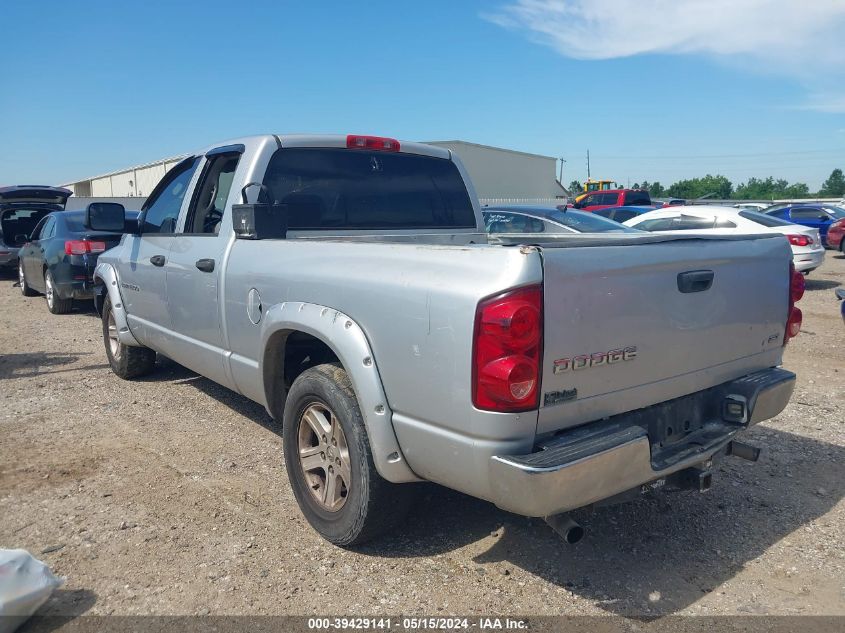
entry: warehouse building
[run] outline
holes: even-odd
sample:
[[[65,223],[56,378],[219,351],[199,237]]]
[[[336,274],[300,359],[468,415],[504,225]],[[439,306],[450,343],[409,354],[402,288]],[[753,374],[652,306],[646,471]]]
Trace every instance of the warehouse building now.
[[[457,140],[429,142],[430,144],[449,149],[459,156],[466,168],[482,203],[513,201],[548,201],[567,196],[567,190],[556,180],[556,158]],[[75,197],[120,198],[145,198],[169,169],[186,155],[168,158],[68,183],[61,185],[73,190]]]

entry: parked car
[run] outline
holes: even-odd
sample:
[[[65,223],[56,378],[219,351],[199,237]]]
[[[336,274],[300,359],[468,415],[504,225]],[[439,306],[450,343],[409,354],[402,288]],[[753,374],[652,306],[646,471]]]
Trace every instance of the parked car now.
[[[827,235],[830,226],[838,220],[845,218],[845,208],[827,204],[795,204],[776,209],[767,209],[766,214],[781,218],[808,227],[818,229],[823,246],[828,246]]]
[[[791,246],[794,266],[797,271],[807,274],[819,267],[824,260],[824,249],[817,229],[802,226],[768,215],[753,211],[710,205],[698,205],[694,206],[675,207],[654,211],[624,222],[628,226],[652,232],[682,231],[689,234],[716,235],[767,233],[779,233],[786,236]]]
[[[412,482],[427,480],[485,499],[508,511],[546,519],[570,541],[578,539],[580,529],[564,515],[569,510],[663,485],[704,490],[710,485],[712,459],[728,454],[755,459],[757,451],[737,439],[742,430],[784,410],[796,378],[780,367],[785,343],[800,329],[799,290],[787,242],[772,234],[712,240],[702,249],[686,235],[663,236],[631,231],[553,235],[539,241],[490,244],[475,193],[457,156],[443,148],[370,136],[264,136],[235,140],[199,151],[174,166],[151,193],[131,234],[100,257],[95,273],[95,304],[101,313],[105,354],[114,373],[127,380],[154,370],[157,352],[263,405],[282,424],[285,464],[294,495],[306,519],[327,541],[346,546],[373,538],[398,523],[411,503]],[[120,204],[90,221],[91,229],[112,231],[125,225]]]
[[[573,208],[584,211],[592,211],[603,208],[623,206],[652,206],[649,192],[645,190],[625,189],[616,189],[590,193],[573,204]]]
[[[119,243],[123,233],[123,228],[116,232],[91,231],[84,227],[86,211],[56,211],[48,214],[37,224],[29,238],[20,248],[18,269],[20,290],[24,296],[33,296],[39,293],[45,294],[48,310],[55,314],[67,313],[73,308],[73,300],[93,299],[93,274],[99,254]],[[130,211],[125,213],[129,221],[137,218],[137,212]]]
[[[772,205],[768,203],[746,202],[731,205],[735,208],[761,212],[771,207]]]
[[[621,223],[648,212],[654,211],[657,207],[653,206],[620,206],[618,207],[611,207],[594,211],[593,214]]]
[[[687,205],[687,199],[671,198],[664,202],[664,207],[671,206],[683,206]]]
[[[829,225],[827,233],[827,243],[828,247],[839,251],[845,254],[845,218],[839,218]]]
[[[18,266],[18,251],[41,219],[50,212],[64,209],[68,197],[72,195],[71,191],[64,188],[34,185],[0,187],[0,266],[14,268]]]
[[[491,234],[506,234],[545,233],[549,234],[623,232],[631,232],[635,230],[623,226],[617,222],[589,213],[568,209],[561,210],[555,207],[527,206],[513,206],[486,207],[481,210],[487,232]]]

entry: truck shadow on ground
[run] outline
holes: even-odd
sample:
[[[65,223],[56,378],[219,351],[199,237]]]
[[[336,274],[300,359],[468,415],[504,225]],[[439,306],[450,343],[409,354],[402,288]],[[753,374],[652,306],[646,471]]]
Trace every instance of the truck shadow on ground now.
[[[464,547],[480,552],[472,558],[481,574],[500,574],[505,582],[515,581],[515,567],[589,600],[611,614],[633,617],[654,617],[677,613],[720,587],[744,569],[758,564],[756,560],[772,547],[792,548],[791,534],[831,510],[845,495],[845,447],[762,426],[749,430],[743,438],[764,450],[757,464],[725,457],[715,465],[713,488],[705,494],[688,492],[655,494],[627,504],[577,511],[571,515],[587,529],[586,538],[575,546],[566,545],[541,519],[529,519],[499,510],[491,504],[430,484],[418,484],[420,496],[408,520],[392,533],[356,549],[359,554],[388,558],[419,558],[447,554],[436,563],[443,573],[454,573],[454,566],[469,564],[463,554],[448,555]],[[143,380],[190,384],[232,410],[280,435],[282,427],[268,416],[263,407],[161,356],[157,371]],[[741,595],[739,610],[756,615],[753,597]],[[767,568],[760,571],[771,576],[785,576],[788,570]]]
[[[713,487],[708,493],[662,493],[627,504],[573,512],[572,516],[588,530],[582,542],[569,547],[540,519],[529,519],[503,512],[486,503],[434,486],[408,521],[396,534],[359,550],[363,553],[392,557],[421,557],[442,554],[473,542],[488,548],[472,560],[481,565],[496,563],[483,573],[503,574],[510,564],[592,601],[610,614],[653,617],[677,613],[725,583],[772,547],[792,548],[789,535],[832,509],[845,494],[845,448],[781,431],[758,427],[746,436],[765,451],[757,465],[726,458],[717,463]],[[757,614],[751,596],[741,596],[740,610]],[[787,570],[766,568],[765,574],[785,577]]]
[[[159,354],[157,358],[156,370],[152,373],[136,380],[147,382],[171,382],[177,384],[189,384],[241,415],[259,424],[270,431],[280,436],[282,432],[281,424],[273,420],[266,411],[263,406],[222,386]]]

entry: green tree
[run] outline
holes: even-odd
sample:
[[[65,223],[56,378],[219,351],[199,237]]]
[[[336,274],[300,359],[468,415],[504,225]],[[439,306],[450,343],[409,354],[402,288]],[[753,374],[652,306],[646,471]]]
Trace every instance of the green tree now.
[[[660,181],[656,181],[651,183],[646,187],[646,182],[643,187],[647,189],[652,197],[662,197],[666,192],[665,188],[658,182]]]
[[[737,199],[757,199],[766,200],[778,198],[797,198],[809,196],[809,189],[807,185],[803,183],[799,183],[789,184],[786,180],[782,179],[775,180],[773,177],[762,179],[751,177],[748,181],[737,186],[733,197]]]
[[[822,188],[819,192],[820,197],[837,197],[845,195],[845,177],[842,170],[836,167],[832,172],[829,178],[823,183]]]
[[[688,199],[696,199],[704,196],[708,196],[715,199],[726,199],[730,198],[733,191],[733,186],[730,180],[721,175],[714,176],[709,174],[702,178],[695,178],[678,181],[668,188],[666,192],[669,196]]]
[[[576,195],[583,192],[583,186],[581,182],[577,180],[572,180],[569,185],[569,190],[571,194]]]

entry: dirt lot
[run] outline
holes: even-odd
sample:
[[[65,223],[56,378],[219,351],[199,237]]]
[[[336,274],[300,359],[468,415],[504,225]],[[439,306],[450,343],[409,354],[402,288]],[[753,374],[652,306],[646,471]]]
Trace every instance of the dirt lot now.
[[[69,316],[50,316],[42,298],[23,298],[9,275],[0,284],[0,547],[27,548],[68,580],[41,612],[56,614],[506,614],[845,614],[845,330],[832,289],[845,281],[845,258],[829,252],[824,266],[810,276],[804,301],[804,331],[787,349],[785,366],[799,374],[798,390],[783,415],[753,429],[746,437],[765,450],[757,465],[728,458],[718,467],[712,491],[644,498],[636,503],[575,514],[589,531],[578,546],[565,546],[544,523],[500,512],[492,505],[431,486],[401,532],[352,553],[323,542],[299,514],[283,467],[279,426],[257,405],[163,358],[155,375],[138,382],[123,382],[106,365],[98,317],[85,306]]]

